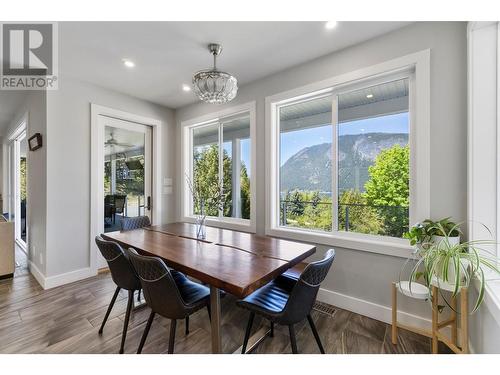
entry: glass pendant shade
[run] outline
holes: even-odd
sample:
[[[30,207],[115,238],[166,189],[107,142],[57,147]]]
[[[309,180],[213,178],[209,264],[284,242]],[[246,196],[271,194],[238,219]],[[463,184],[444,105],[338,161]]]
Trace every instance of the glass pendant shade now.
[[[205,102],[215,104],[221,104],[229,102],[235,98],[238,90],[237,81],[235,77],[228,73],[220,71],[216,68],[216,57],[222,50],[222,46],[215,44],[210,44],[209,49],[214,57],[214,65],[213,69],[203,70],[195,74],[192,81],[195,94],[197,95],[199,99]]]

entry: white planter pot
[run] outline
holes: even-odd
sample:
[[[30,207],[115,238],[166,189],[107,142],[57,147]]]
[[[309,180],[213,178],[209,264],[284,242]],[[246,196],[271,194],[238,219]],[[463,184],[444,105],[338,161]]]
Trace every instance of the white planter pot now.
[[[448,266],[448,280],[446,281],[439,276],[435,275],[432,276],[431,284],[441,289],[453,292],[455,289],[455,279],[456,275],[455,264],[451,261]],[[464,271],[462,267],[468,268],[469,263],[466,259],[461,259],[460,261],[462,265],[459,271],[460,273],[460,279],[459,277],[460,286],[465,286],[465,276],[463,275]]]
[[[438,247],[443,246],[447,246],[446,242],[448,242],[448,246],[454,246],[460,244],[460,236],[452,237],[448,237],[436,235],[432,236],[431,241],[432,242]]]

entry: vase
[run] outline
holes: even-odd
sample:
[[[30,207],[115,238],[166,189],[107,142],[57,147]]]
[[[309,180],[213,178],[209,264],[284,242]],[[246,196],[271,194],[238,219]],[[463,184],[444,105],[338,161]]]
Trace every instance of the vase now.
[[[204,215],[197,215],[196,220],[196,235],[198,239],[203,239],[203,241],[206,237],[206,226],[205,222],[206,216]]]

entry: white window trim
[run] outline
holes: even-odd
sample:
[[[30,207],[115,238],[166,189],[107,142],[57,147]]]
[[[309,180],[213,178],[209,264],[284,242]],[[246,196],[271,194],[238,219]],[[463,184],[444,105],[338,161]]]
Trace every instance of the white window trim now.
[[[277,198],[279,194],[278,168],[279,164],[279,128],[277,118],[277,106],[311,96],[340,90],[344,87],[362,82],[366,80],[373,81],[388,75],[394,75],[412,70],[414,74],[414,82],[410,86],[411,93],[410,112],[410,169],[411,173],[410,184],[410,225],[429,217],[430,213],[430,50],[428,49],[391,60],[274,95],[266,97],[266,160],[266,177],[267,181],[266,194],[266,235],[275,236],[314,243],[407,258],[411,254],[412,248],[407,240],[395,238],[346,232],[323,233],[315,231],[279,226],[277,218]]]
[[[186,179],[185,173],[192,176],[192,158],[191,154],[192,146],[192,140],[190,132],[194,127],[215,122],[221,118],[236,115],[240,113],[249,113],[250,119],[251,167],[250,192],[250,219],[244,219],[225,217],[206,217],[206,223],[212,226],[254,233],[256,232],[256,127],[256,102],[252,101],[241,105],[229,107],[223,110],[219,111],[181,122],[181,170],[183,174],[180,177],[182,182],[181,195],[181,221],[190,222],[196,222],[196,217],[190,214],[192,197]]]

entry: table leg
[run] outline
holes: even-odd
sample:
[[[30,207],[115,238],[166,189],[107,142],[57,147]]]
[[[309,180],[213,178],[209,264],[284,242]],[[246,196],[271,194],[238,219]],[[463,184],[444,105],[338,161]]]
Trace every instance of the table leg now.
[[[221,343],[220,320],[221,311],[220,300],[220,294],[219,289],[213,286],[210,286],[210,297],[211,319],[211,324],[212,346],[212,353],[221,353]]]

